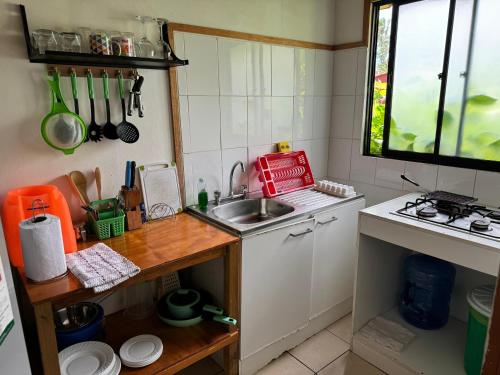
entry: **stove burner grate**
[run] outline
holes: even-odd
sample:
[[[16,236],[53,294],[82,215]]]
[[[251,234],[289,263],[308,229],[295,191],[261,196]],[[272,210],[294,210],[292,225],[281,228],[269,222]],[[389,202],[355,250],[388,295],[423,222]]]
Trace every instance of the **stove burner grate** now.
[[[489,212],[486,216],[486,217],[496,220],[500,220],[500,211],[493,211]]]

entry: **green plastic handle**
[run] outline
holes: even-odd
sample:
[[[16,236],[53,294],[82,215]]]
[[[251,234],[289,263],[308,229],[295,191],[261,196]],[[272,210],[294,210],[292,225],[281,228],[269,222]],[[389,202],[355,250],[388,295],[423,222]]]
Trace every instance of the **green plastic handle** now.
[[[109,77],[107,73],[108,72],[103,72],[102,77],[103,83],[104,97],[105,99],[109,99]]]
[[[121,72],[121,70],[118,74],[118,84],[120,99],[124,99],[125,95],[124,90],[124,85],[123,76]]]
[[[217,315],[213,317],[213,319],[214,321],[230,325],[235,326],[237,325],[237,320],[233,318],[226,316]]]
[[[203,311],[205,311],[211,313],[215,315],[222,315],[224,311],[220,308],[212,305],[204,305],[203,307]]]
[[[89,71],[87,74],[87,81],[89,97],[90,99],[94,99],[94,94],[93,81],[93,77],[91,72]]]
[[[78,95],[77,80],[76,72],[72,71],[70,75],[71,80],[72,94],[74,99],[78,99]]]

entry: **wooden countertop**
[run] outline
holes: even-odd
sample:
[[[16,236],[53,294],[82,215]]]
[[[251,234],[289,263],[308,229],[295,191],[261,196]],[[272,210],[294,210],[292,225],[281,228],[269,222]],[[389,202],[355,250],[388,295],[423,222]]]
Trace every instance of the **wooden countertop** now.
[[[186,213],[177,214],[176,219],[168,219],[143,225],[141,229],[128,232],[121,236],[101,241],[130,260],[141,268],[141,272],[136,276],[117,286],[117,288],[156,278],[167,271],[171,272],[216,258],[224,255],[225,246],[239,241],[239,238],[223,231]],[[91,289],[84,289],[78,280],[70,273],[66,276],[58,280],[43,284],[35,284],[28,281],[22,268],[19,268],[19,273],[25,289],[31,303],[36,304],[47,301],[51,301],[56,304],[65,304],[74,301],[92,297],[96,295]],[[99,241],[88,241],[78,245],[79,250],[87,248]]]

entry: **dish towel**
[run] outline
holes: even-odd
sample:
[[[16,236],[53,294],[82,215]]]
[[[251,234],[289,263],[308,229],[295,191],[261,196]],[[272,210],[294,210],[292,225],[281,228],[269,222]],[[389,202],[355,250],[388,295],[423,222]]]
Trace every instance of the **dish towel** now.
[[[74,253],[66,254],[66,261],[69,269],[79,280],[85,288],[93,288],[94,292],[97,293],[108,290],[140,272],[140,268],[126,258],[119,254],[103,243],[99,243],[89,248]]]
[[[376,318],[367,323],[359,332],[364,337],[388,349],[398,353],[402,351],[415,337],[416,335],[402,325],[382,317],[376,317]]]

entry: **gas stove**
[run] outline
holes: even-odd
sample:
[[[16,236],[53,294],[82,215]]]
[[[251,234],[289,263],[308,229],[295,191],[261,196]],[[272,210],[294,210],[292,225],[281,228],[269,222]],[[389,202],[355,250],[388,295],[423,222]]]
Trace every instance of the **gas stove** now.
[[[495,240],[500,242],[500,209],[494,209],[470,203],[462,203],[453,201],[434,199],[427,194],[413,201],[407,202],[404,207],[391,213],[397,215],[454,229],[475,235]]]

